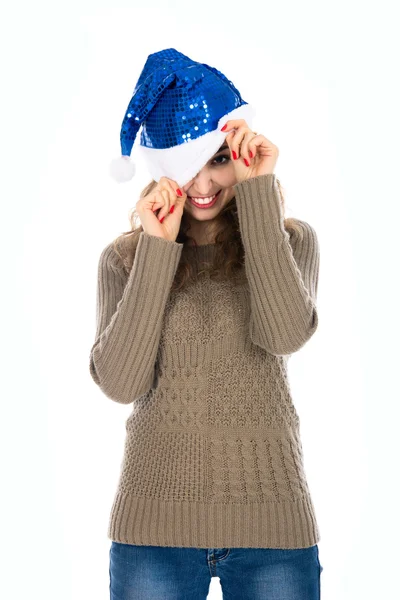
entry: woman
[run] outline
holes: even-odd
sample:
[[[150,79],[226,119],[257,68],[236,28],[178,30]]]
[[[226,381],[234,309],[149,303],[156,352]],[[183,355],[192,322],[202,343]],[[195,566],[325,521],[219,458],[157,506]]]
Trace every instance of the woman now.
[[[112,163],[112,174],[120,181],[128,181],[136,170],[128,157],[141,124],[140,150],[154,179],[143,191],[135,207],[141,223],[104,247],[99,260],[97,302],[97,331],[90,357],[90,374],[106,396],[118,403],[134,405],[126,424],[126,439],[120,477],[109,520],[111,599],[206,599],[211,577],[219,576],[223,593],[231,599],[313,600],[320,598],[319,528],[305,474],[298,415],[293,404],[287,374],[287,359],[311,338],[319,324],[316,307],[320,251],[315,230],[303,220],[285,219],[283,197],[275,172],[279,149],[263,135],[251,131],[252,110],[226,76],[208,65],[197,63],[171,48],[149,56],[124,117],[121,132],[122,157]]]

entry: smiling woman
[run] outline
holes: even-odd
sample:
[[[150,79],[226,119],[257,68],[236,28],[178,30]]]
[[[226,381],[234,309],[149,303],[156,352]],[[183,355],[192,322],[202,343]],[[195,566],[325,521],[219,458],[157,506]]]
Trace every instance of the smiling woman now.
[[[126,423],[125,451],[109,520],[110,556],[110,599],[142,597],[206,597],[211,576],[220,576],[224,596],[258,599],[268,597],[319,600],[318,526],[304,467],[298,415],[293,403],[287,372],[287,359],[306,344],[319,326],[316,305],[320,250],[314,228],[303,220],[284,218],[284,200],[280,184],[273,170],[278,154],[275,144],[250,129],[251,107],[243,100],[237,88],[220,71],[202,63],[196,63],[171,48],[151,55],[130,102],[121,130],[124,167],[140,123],[145,122],[141,140],[153,179],[144,189],[130,218],[132,228],[104,247],[98,263],[97,326],[89,360],[91,377],[109,399],[122,404],[134,404]],[[183,575],[182,565],[191,564],[191,578]],[[233,568],[239,556],[243,570]]]

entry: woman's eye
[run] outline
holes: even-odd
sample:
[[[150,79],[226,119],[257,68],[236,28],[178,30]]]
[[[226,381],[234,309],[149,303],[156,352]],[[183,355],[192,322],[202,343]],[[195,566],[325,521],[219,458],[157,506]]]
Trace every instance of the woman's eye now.
[[[221,156],[216,157],[213,162],[218,161],[220,159],[224,159],[228,161],[230,160],[229,157],[223,155],[219,155]],[[219,165],[226,164],[225,162],[218,162],[215,164]]]

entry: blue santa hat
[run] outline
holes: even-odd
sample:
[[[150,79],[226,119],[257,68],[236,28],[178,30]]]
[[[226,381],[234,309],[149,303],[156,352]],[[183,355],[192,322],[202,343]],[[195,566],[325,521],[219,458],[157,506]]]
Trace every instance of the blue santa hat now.
[[[193,178],[219,149],[230,130],[220,131],[228,119],[244,119],[251,128],[255,110],[248,103],[244,101],[236,87],[220,71],[206,64],[196,62],[171,47],[149,55],[134,90],[123,120],[120,133],[121,151],[122,156],[113,160],[110,165],[110,174],[118,182],[129,181],[135,174],[136,168],[130,157],[137,133],[142,125],[140,144],[138,148],[146,163],[152,178],[158,182],[163,175],[183,186]]]

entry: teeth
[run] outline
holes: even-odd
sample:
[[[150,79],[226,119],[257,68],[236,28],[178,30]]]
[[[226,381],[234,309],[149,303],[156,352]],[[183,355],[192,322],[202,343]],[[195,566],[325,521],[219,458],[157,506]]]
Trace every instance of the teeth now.
[[[197,202],[197,203],[202,204],[207,204],[211,202],[215,197],[215,194],[214,196],[206,198],[199,198],[193,197],[191,198]]]

